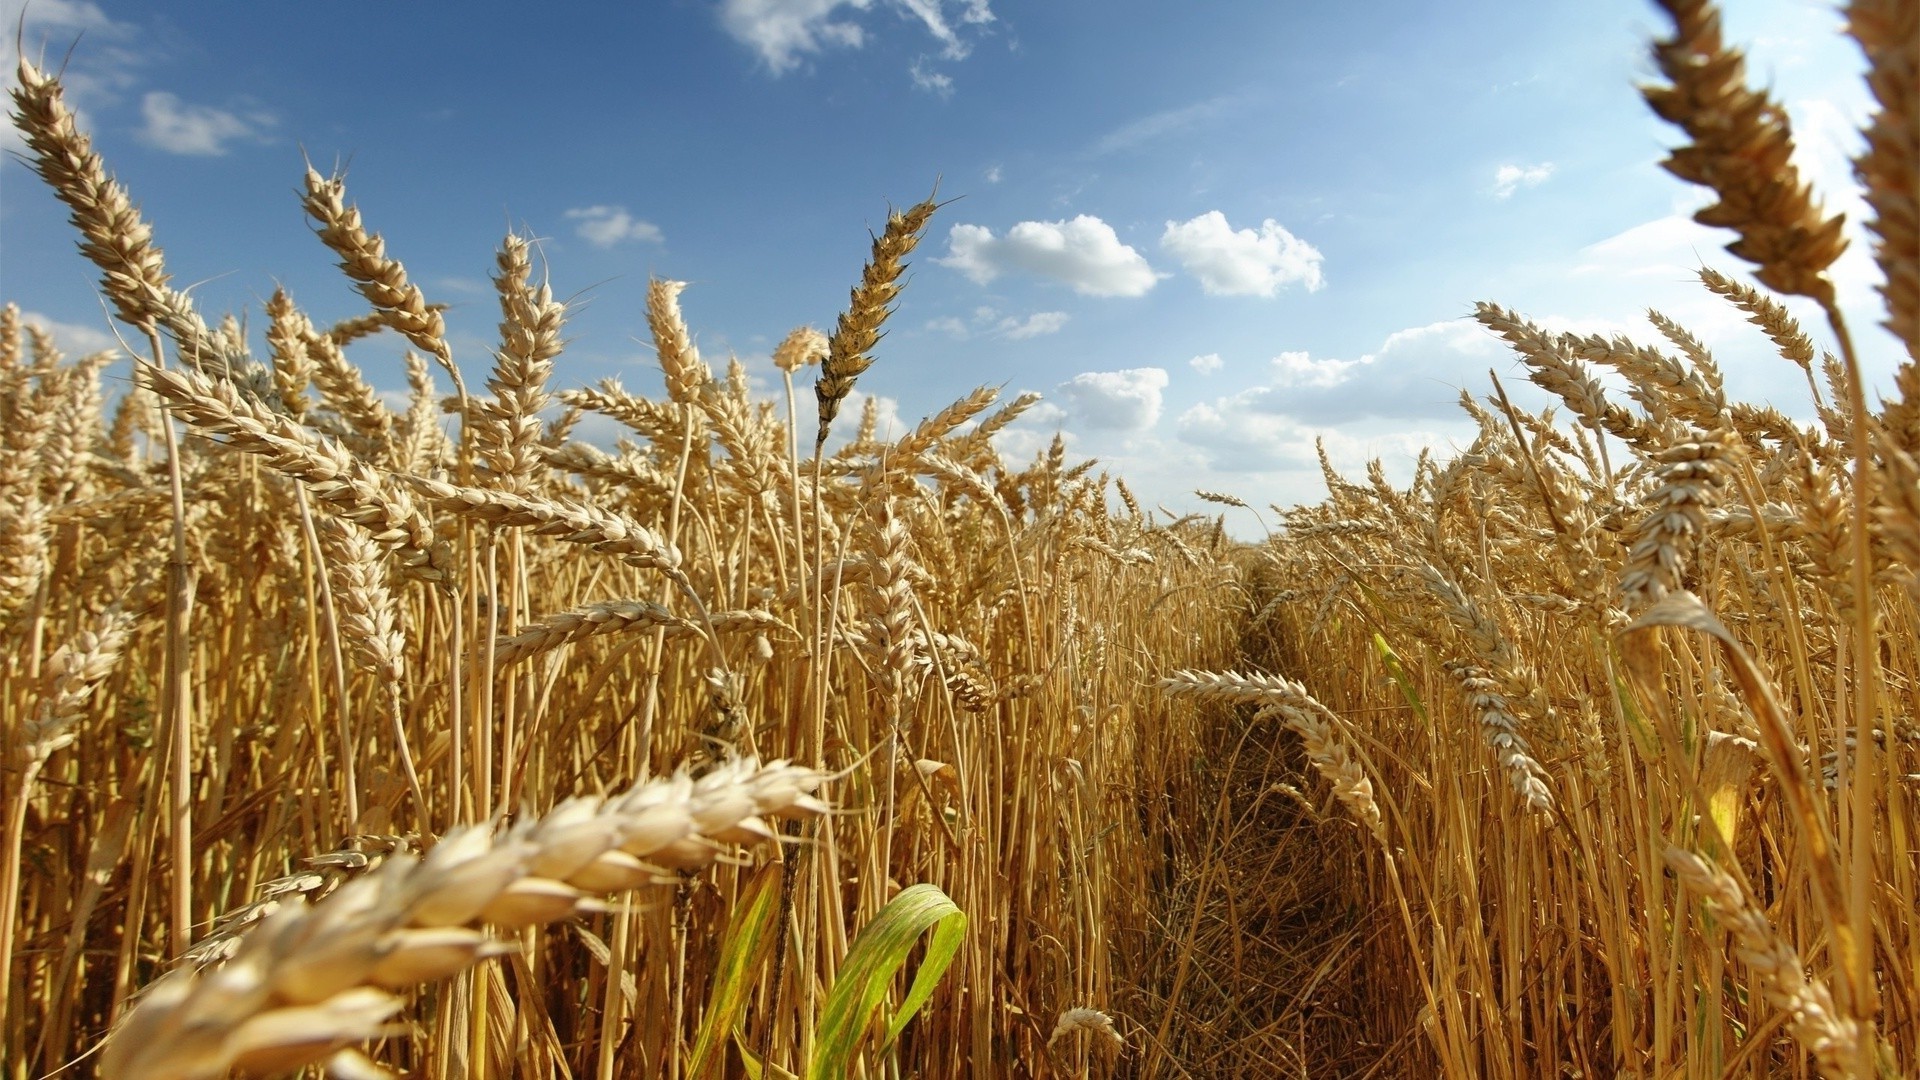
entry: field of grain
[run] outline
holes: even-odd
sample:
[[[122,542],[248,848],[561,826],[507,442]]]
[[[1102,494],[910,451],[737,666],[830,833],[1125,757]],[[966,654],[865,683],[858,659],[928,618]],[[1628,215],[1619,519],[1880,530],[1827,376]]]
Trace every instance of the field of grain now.
[[[1037,401],[980,388],[896,439],[830,440],[828,424],[859,381],[888,378],[882,337],[935,199],[891,212],[831,329],[796,328],[772,356],[784,392],[758,401],[739,363],[717,372],[697,350],[673,280],[651,281],[646,315],[667,395],[556,385],[568,318],[525,235],[497,246],[498,346],[490,360],[454,356],[441,314],[333,175],[307,171],[302,207],[367,315],[321,326],[283,289],[264,304],[257,343],[237,316],[211,322],[170,279],[155,232],[94,151],[52,70],[23,60],[11,97],[29,162],[68,209],[125,348],[74,359],[12,307],[0,309],[0,711],[6,750],[0,873],[0,1058],[6,1080],[61,1074],[175,1080],[298,1072],[348,1078],[838,1076],[1902,1077],[1920,1073],[1920,591],[1920,4],[1887,0],[1847,8],[1880,107],[1860,161],[1886,310],[1842,313],[1829,277],[1840,229],[1795,172],[1785,115],[1748,78],[1711,5],[1674,0],[1648,103],[1684,137],[1668,169],[1718,196],[1700,219],[1734,229],[1760,288],[1710,268],[1698,277],[1806,376],[1814,422],[1729,399],[1709,345],[1655,312],[1660,343],[1552,332],[1492,302],[1475,311],[1560,408],[1525,412],[1497,381],[1460,399],[1479,436],[1452,456],[1421,458],[1410,487],[1325,469],[1325,502],[1273,510],[1265,543],[1235,542],[1219,519],[1165,514],[1065,448],[1010,462],[992,438]],[[1882,319],[1909,354],[1892,388],[1864,386],[1846,317]],[[412,394],[403,411],[384,403],[348,352],[404,349]],[[617,446],[574,437],[589,412],[625,429]],[[1808,297],[1828,321],[1803,327],[1777,297]],[[1224,509],[1250,509],[1258,493],[1200,493]]]

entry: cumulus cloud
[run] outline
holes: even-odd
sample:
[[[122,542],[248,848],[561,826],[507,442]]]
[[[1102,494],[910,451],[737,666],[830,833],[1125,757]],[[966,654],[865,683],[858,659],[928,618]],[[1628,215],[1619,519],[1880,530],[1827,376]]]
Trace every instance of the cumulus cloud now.
[[[1271,362],[1277,374],[1277,386],[1333,387],[1347,381],[1354,369],[1373,360],[1371,356],[1358,360],[1314,359],[1306,351],[1285,351],[1272,358]]]
[[[957,317],[951,316],[941,316],[929,320],[925,325],[926,329],[942,333],[959,340],[963,340],[969,336],[967,324]]]
[[[771,73],[777,76],[798,68],[804,58],[834,48],[861,48],[868,38],[859,18],[876,6],[875,0],[722,0],[718,10],[722,28],[734,39],[754,50]],[[940,45],[942,57],[952,60],[965,59],[973,46],[961,28],[983,26],[996,20],[988,0],[883,0],[884,5],[919,23]],[[933,75],[935,81],[944,80],[950,89],[951,80],[943,75]],[[915,65],[916,84],[920,77]]]
[[[1115,371],[1081,373],[1057,387],[1056,394],[1077,423],[1088,428],[1127,431],[1143,431],[1157,424],[1163,409],[1163,392],[1169,382],[1168,372],[1156,366]]]
[[[1499,340],[1470,319],[1456,319],[1410,328],[1389,335],[1376,350],[1351,358],[1317,357],[1306,351],[1283,351],[1271,358],[1267,383],[1214,402],[1210,407],[1237,415],[1265,413],[1321,425],[1364,425],[1370,421],[1451,420],[1458,416],[1458,388],[1484,386],[1487,369],[1513,361]]]
[[[1298,283],[1311,292],[1323,288],[1322,253],[1271,218],[1264,220],[1259,229],[1233,229],[1222,212],[1215,210],[1181,223],[1167,222],[1160,246],[1197,278],[1208,294],[1273,296],[1281,289]]]
[[[986,284],[1007,271],[1020,271],[1064,282],[1083,295],[1137,297],[1151,290],[1158,277],[1139,251],[1121,242],[1111,226],[1096,216],[1082,215],[1066,221],[1020,221],[1001,238],[984,226],[968,224],[953,225],[949,235],[948,256],[934,260],[962,272],[978,284]]]
[[[218,156],[226,154],[230,144],[236,141],[263,141],[266,130],[274,125],[275,119],[267,113],[255,111],[245,115],[211,107],[187,104],[172,93],[156,91],[145,94],[142,102],[143,126],[138,133],[140,140],[148,145],[170,153],[195,156]]]
[[[1224,363],[1218,352],[1193,356],[1188,362],[1190,368],[1203,375],[1209,375],[1222,370]]]
[[[660,243],[664,238],[660,229],[652,223],[635,218],[624,206],[596,205],[566,210],[563,217],[577,222],[575,233],[596,247],[609,248],[625,241]]]
[[[1549,178],[1556,167],[1550,162],[1530,165],[1503,164],[1496,170],[1493,193],[1497,199],[1508,199],[1520,188],[1536,186]]]
[[[1342,469],[1355,470],[1374,457],[1409,459],[1424,448],[1441,446],[1446,442],[1444,431],[1394,429],[1375,431],[1315,426],[1275,408],[1275,398],[1286,396],[1274,388],[1255,388],[1191,407],[1181,414],[1175,424],[1178,439],[1202,451],[1209,467],[1228,473],[1259,473],[1317,468],[1316,441],[1324,441],[1331,460]]]
[[[1001,182],[1003,171],[1001,166],[997,164],[985,169],[984,178],[986,183],[991,184],[997,184]]]

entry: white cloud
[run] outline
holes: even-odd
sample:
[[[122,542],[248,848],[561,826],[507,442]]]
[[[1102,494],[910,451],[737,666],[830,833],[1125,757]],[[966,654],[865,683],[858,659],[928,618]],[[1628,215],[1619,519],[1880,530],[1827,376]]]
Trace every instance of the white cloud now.
[[[1157,423],[1163,408],[1163,391],[1169,383],[1168,373],[1157,366],[1104,372],[1084,372],[1061,384],[1056,392],[1078,424],[1095,429],[1142,431]]]
[[[1309,292],[1323,288],[1322,253],[1269,218],[1258,229],[1233,230],[1224,215],[1216,209],[1182,223],[1168,221],[1160,245],[1201,282],[1205,292],[1215,295],[1255,295],[1271,297],[1287,285],[1302,284]]]
[[[1002,316],[994,307],[983,305],[974,309],[971,325],[956,316],[940,316],[926,322],[926,329],[943,333],[957,340],[965,340],[976,334],[1018,340],[1056,333],[1070,321],[1068,313],[1056,311],[1036,312],[1023,319],[1017,316]]]
[[[1373,360],[1372,355],[1359,360],[1313,359],[1306,351],[1285,351],[1272,358],[1271,363],[1277,373],[1277,385],[1289,387],[1299,386],[1325,388],[1336,386],[1347,381],[1354,369]]]
[[[968,224],[953,225],[949,235],[949,256],[934,261],[961,271],[978,284],[986,284],[1008,270],[1018,270],[1062,281],[1083,295],[1136,297],[1151,290],[1158,277],[1138,250],[1122,243],[1109,225],[1097,217],[1082,214],[1068,221],[1022,221],[997,239],[987,227]]]
[[[1502,342],[1471,319],[1452,319],[1402,330],[1389,335],[1377,349],[1354,358],[1316,357],[1304,350],[1283,351],[1271,358],[1267,384],[1250,388],[1232,400],[1238,413],[1263,412],[1315,425],[1364,426],[1369,423],[1404,422],[1409,419],[1453,419],[1458,416],[1457,399],[1459,387],[1483,388],[1487,369],[1512,361]]]
[[[863,11],[872,0],[724,0],[720,8],[721,24],[728,34],[756,51],[772,73],[778,76],[799,66],[801,55],[817,53],[830,46],[858,48],[865,42],[864,32],[857,23],[835,20],[836,10],[848,6]]]
[[[1193,356],[1188,362],[1189,366],[1202,375],[1209,375],[1222,370],[1224,363],[1218,352]]]
[[[805,57],[834,48],[860,48],[867,42],[867,32],[857,19],[875,6],[874,0],[722,0],[719,6],[721,26],[731,37],[753,49],[776,77],[797,68]],[[918,22],[941,46],[941,55],[948,60],[965,59],[973,44],[955,26],[976,28],[995,21],[988,0],[884,0],[885,5]],[[948,77],[934,74],[932,81],[950,83]],[[917,85],[920,68],[914,68]]]
[[[909,67],[909,73],[915,88],[943,98],[951,98],[954,88],[953,79],[948,75],[931,69],[923,58],[917,58]]]
[[[1051,311],[1034,313],[1024,320],[1008,316],[998,324],[997,331],[1008,338],[1018,340],[1056,333],[1063,328],[1070,318],[1066,312]]]
[[[996,164],[990,167],[985,171],[984,176],[986,183],[991,184],[997,184],[1001,182],[1002,178],[1002,167]]]
[[[67,31],[96,31],[113,29],[116,25],[95,2],[83,0],[0,0],[0,20],[9,30],[17,26],[29,31],[44,29]]]
[[[155,59],[158,51],[150,42],[140,42],[134,25],[114,20],[96,3],[85,0],[0,0],[0,69],[10,81],[21,56],[18,46],[25,45],[28,57],[44,70],[59,69],[67,100],[82,130],[93,130],[92,111],[114,103],[137,83],[141,67]],[[12,123],[0,122],[0,156],[26,153],[24,138]],[[68,54],[69,47],[84,33],[87,45]]]
[[[142,142],[169,153],[198,156],[217,156],[226,154],[230,143],[240,140],[263,141],[265,130],[276,122],[272,115],[256,111],[243,116],[232,111],[184,103],[173,93],[154,91],[146,94],[142,101],[143,127],[137,135]]]
[[[1104,155],[1135,148],[1169,135],[1194,127],[1220,116],[1235,100],[1230,97],[1221,97],[1189,105],[1164,110],[1141,117],[1113,130],[1098,140],[1091,150],[1096,155]]]
[[[963,340],[969,336],[967,325],[957,317],[951,316],[941,316],[930,320],[925,324],[926,329],[946,334],[957,340]]]
[[[1547,180],[1554,171],[1555,165],[1550,162],[1531,165],[1501,164],[1496,171],[1493,190],[1495,198],[1508,199],[1521,187],[1533,187]]]
[[[1256,388],[1208,403],[1197,404],[1184,411],[1176,422],[1178,439],[1203,451],[1208,466],[1221,472],[1256,473],[1317,468],[1316,440],[1324,440],[1330,458],[1342,471],[1358,471],[1375,456],[1405,462],[1424,448],[1445,445],[1445,433],[1434,430],[1359,430],[1349,427],[1318,427],[1274,409],[1273,399],[1280,395],[1271,388]]]
[[[660,243],[664,240],[661,230],[652,223],[634,218],[624,206],[596,205],[566,210],[563,217],[580,222],[575,229],[575,233],[596,247],[609,248],[625,241]]]
[[[876,438],[883,440],[896,439],[912,428],[901,419],[899,400],[885,395],[870,395],[855,389],[842,402],[830,429],[832,440],[849,441],[856,435],[869,400],[876,402]],[[816,430],[818,413],[817,400],[812,414],[803,414],[803,430],[809,432]]]
[[[119,351],[120,342],[111,332],[92,326],[57,321],[35,311],[28,310],[21,313],[21,322],[38,327],[52,336],[54,345],[71,358],[111,350]]]

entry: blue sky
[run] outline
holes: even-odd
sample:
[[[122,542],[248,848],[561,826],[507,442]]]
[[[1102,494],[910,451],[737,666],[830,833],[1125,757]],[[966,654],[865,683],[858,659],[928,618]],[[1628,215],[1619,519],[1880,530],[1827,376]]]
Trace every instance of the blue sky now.
[[[770,347],[797,324],[830,328],[889,205],[958,197],[934,218],[864,390],[907,425],[983,382],[1047,396],[1002,448],[1025,457],[1063,429],[1076,455],[1101,457],[1151,502],[1194,510],[1194,487],[1232,491],[1257,504],[1321,498],[1315,437],[1350,471],[1377,455],[1401,478],[1419,446],[1450,447],[1470,433],[1453,404],[1461,387],[1484,391],[1492,367],[1521,398],[1521,372],[1466,316],[1476,299],[1494,300],[1557,327],[1659,340],[1641,315],[1655,306],[1702,335],[1728,370],[1731,390],[1807,416],[1804,384],[1737,316],[1690,281],[1695,264],[1740,272],[1722,234],[1686,220],[1703,197],[1656,167],[1673,134],[1638,101],[1658,13],[1640,2],[1318,4],[1227,0],[1185,6],[1134,0],[697,0],[550,5],[412,0],[323,4],[34,0],[25,9],[27,48],[68,60],[68,83],[100,150],[145,209],[174,274],[209,315],[257,309],[278,282],[320,321],[363,310],[303,221],[296,195],[303,159],[348,165],[348,192],[432,299],[448,302],[456,356],[477,383],[499,317],[486,280],[508,226],[540,236],[556,293],[578,300],[555,382],[572,387],[618,374],[631,388],[657,390],[642,308],[649,274],[691,281],[681,303],[710,363],[736,353],[771,387]],[[1852,220],[1856,244],[1835,271],[1876,384],[1885,387],[1896,351],[1877,323],[1876,281],[1846,163],[1868,105],[1856,52],[1827,3],[1729,0],[1727,26],[1792,113],[1807,172]],[[62,329],[77,350],[110,340],[91,274],[57,203],[17,159],[0,164],[0,295]],[[402,387],[399,341],[387,335],[356,346],[353,355],[383,388]],[[21,0],[0,0],[7,26],[20,19]]]

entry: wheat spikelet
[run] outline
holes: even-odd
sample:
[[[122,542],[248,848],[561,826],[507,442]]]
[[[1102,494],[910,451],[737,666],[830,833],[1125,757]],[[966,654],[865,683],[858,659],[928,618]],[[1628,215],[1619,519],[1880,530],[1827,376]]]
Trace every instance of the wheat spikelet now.
[[[975,389],[926,420],[897,442],[887,456],[899,462],[908,462],[920,456],[957,428],[992,405],[998,399],[998,390],[983,386]]]
[[[1205,501],[1221,505],[1245,509],[1250,508],[1246,502],[1238,497],[1227,493],[1198,489],[1193,494]],[[1377,469],[1379,462],[1370,462],[1370,470]]]
[[[137,373],[141,384],[166,401],[170,409],[206,434],[226,436],[229,447],[263,457],[271,467],[307,484],[315,497],[332,506],[341,516],[366,528],[377,542],[397,553],[410,573],[425,580],[445,581],[453,568],[451,554],[403,489],[389,484],[331,440],[314,435],[285,418],[241,397],[233,386],[190,371],[175,371],[142,366]]]
[[[115,1029],[100,1060],[102,1077],[183,1080],[221,1076],[231,1069],[253,1072],[286,1071],[318,1063],[350,1044],[377,1037],[403,1003],[389,991],[444,979],[490,957],[516,950],[469,924],[521,927],[550,924],[591,903],[590,896],[634,889],[654,881],[660,867],[690,870],[708,866],[729,845],[772,839],[766,817],[805,817],[825,812],[826,806],[810,794],[826,775],[778,761],[763,765],[746,758],[724,763],[697,780],[685,774],[647,782],[609,799],[576,798],[502,833],[472,826],[447,835],[421,859],[398,854],[316,903],[287,902],[246,934],[229,962],[203,975],[183,968],[155,985]]]
[[[1659,463],[1655,476],[1659,486],[1645,499],[1650,511],[1640,524],[1620,581],[1620,592],[1630,612],[1639,609],[1681,588],[1686,556],[1694,540],[1704,532],[1707,523],[1706,512],[1716,504],[1726,479],[1722,459],[1728,450],[1723,443],[1710,439],[1674,444],[1653,459]]]
[[[394,446],[394,417],[356,366],[347,360],[338,343],[330,335],[314,333],[309,326],[301,340],[312,359],[311,380],[320,391],[323,403],[335,412],[367,447],[367,457],[373,464],[391,464]]]
[[[1858,1058],[1862,1033],[1856,1022],[1838,1012],[1826,984],[1809,979],[1799,954],[1776,934],[1763,913],[1753,905],[1737,878],[1693,853],[1674,846],[1665,850],[1665,862],[1734,937],[1737,957],[1761,978],[1769,1001],[1786,1013],[1795,1036],[1815,1057],[1826,1075],[1836,1078],[1858,1076],[1852,1065]]]
[[[774,629],[795,632],[771,612],[754,610],[713,612],[703,621],[689,620],[675,615],[659,604],[638,600],[609,600],[548,616],[495,644],[495,664],[505,666],[557,648],[599,636],[619,634],[641,629],[661,629],[669,638],[702,634],[710,626],[715,633],[761,633]]]
[[[677,573],[682,560],[680,551],[657,533],[617,513],[577,501],[528,496],[482,488],[461,486],[409,475],[401,478],[446,510],[500,527],[522,527],[537,535],[550,535],[616,556],[633,565]]]
[[[566,313],[565,305],[554,300],[548,284],[533,285],[529,242],[523,238],[509,233],[498,252],[495,284],[503,317],[499,325],[501,344],[488,385],[495,395],[494,401],[478,403],[475,440],[481,459],[493,473],[495,483],[509,491],[526,491],[540,463],[541,413],[552,399],[546,387],[555,359],[563,348],[560,336]]]
[[[1532,323],[1497,305],[1481,302],[1476,305],[1475,318],[1510,343],[1529,366],[1529,380],[1559,397],[1590,430],[1607,432],[1635,446],[1647,445],[1655,436],[1647,423],[1608,400],[1598,380],[1575,358],[1563,340],[1552,337]]]
[[[309,403],[307,390],[314,380],[315,366],[313,353],[307,346],[307,338],[312,332],[312,323],[295,305],[285,288],[276,288],[264,307],[269,320],[266,335],[270,353],[273,379],[280,408],[295,421],[303,420]]]
[[[650,281],[647,296],[647,317],[670,400],[679,405],[693,405],[713,380],[712,372],[701,359],[688,331],[680,310],[678,296],[689,283],[655,278]]]
[[[1385,824],[1373,793],[1373,782],[1337,732],[1333,714],[1300,684],[1282,677],[1262,673],[1204,672],[1181,670],[1159,681],[1160,690],[1167,696],[1264,704],[1278,710],[1288,726],[1299,735],[1312,763],[1333,788],[1336,796],[1354,817],[1379,843],[1386,844]]]
[[[305,173],[303,206],[316,223],[316,234],[340,259],[339,266],[385,322],[422,350],[437,358],[445,366],[451,367],[451,351],[445,339],[445,322],[438,308],[428,304],[420,290],[409,279],[403,266],[386,255],[383,237],[367,231],[357,208],[346,203],[344,177],[325,177],[309,166]]]
[[[826,336],[811,326],[802,326],[791,331],[774,350],[771,358],[776,368],[790,374],[805,366],[821,362],[828,353],[828,342]]]
[[[135,327],[165,329],[175,340],[184,362],[197,366],[219,360],[231,369],[234,360],[216,349],[215,335],[206,327],[185,295],[170,288],[161,250],[152,241],[152,231],[122,186],[110,176],[88,137],[78,127],[59,79],[40,70],[23,56],[19,60],[16,86],[10,91],[16,107],[14,119],[25,137],[33,167],[71,211],[71,221],[82,234],[81,252],[103,272],[101,285],[122,320]]]
[[[1794,146],[1786,112],[1767,95],[1746,88],[1744,55],[1722,42],[1719,11],[1707,0],[1661,0],[1676,26],[1672,37],[1655,43],[1653,57],[1670,86],[1645,88],[1644,95],[1656,115],[1684,129],[1691,143],[1672,151],[1664,166],[1678,177],[1713,189],[1720,200],[1694,215],[1701,224],[1736,229],[1742,236],[1726,250],[1757,265],[1757,279],[1778,292],[1808,296],[1831,309],[1835,290],[1825,272],[1845,248],[1842,216],[1824,217],[1792,161]]]
[[[1112,1017],[1104,1012],[1086,1007],[1076,1007],[1067,1010],[1061,1014],[1047,1042],[1049,1049],[1066,1036],[1082,1033],[1096,1035],[1116,1048],[1123,1048],[1126,1042],[1115,1029]]]
[[[900,290],[898,280],[905,268],[904,258],[917,246],[921,233],[937,206],[931,198],[902,211],[891,212],[883,233],[873,241],[871,258],[865,266],[861,284],[853,289],[848,309],[839,318],[815,387],[820,422],[815,444],[824,445],[840,404],[853,389],[856,379],[874,362],[869,353],[880,338],[880,329],[891,312],[890,305]]]
[[[1920,7],[1901,0],[1853,0],[1845,9],[1849,31],[1860,44],[1870,64],[1866,80],[1879,106],[1864,132],[1867,147],[1855,163],[1856,175],[1865,187],[1865,198],[1875,215],[1866,224],[1878,236],[1873,251],[1886,280],[1880,288],[1886,303],[1886,327],[1905,344],[1910,359],[1903,369],[1920,363]],[[1905,393],[1906,383],[1920,378],[1903,372],[1904,399],[1920,409],[1920,395]]]

